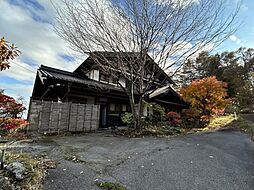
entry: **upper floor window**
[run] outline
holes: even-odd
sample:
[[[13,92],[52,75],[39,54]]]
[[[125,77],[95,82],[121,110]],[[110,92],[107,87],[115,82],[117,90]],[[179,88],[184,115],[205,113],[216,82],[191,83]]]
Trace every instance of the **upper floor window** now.
[[[118,84],[118,79],[108,75],[104,74],[100,74],[100,81],[112,84]]]
[[[117,106],[113,103],[110,103],[110,111],[115,111],[115,106]]]
[[[101,74],[100,77],[100,81],[109,82],[109,76],[104,74]]]

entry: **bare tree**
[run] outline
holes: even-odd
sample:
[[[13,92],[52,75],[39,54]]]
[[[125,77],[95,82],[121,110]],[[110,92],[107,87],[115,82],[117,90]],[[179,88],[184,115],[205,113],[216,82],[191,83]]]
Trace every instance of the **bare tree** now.
[[[62,0],[60,4],[54,4],[57,14],[57,23],[55,28],[58,35],[68,42],[72,49],[82,54],[89,54],[96,62],[103,71],[110,75],[118,78],[123,77],[128,84],[126,87],[122,86],[129,98],[132,112],[136,127],[140,126],[140,122],[144,97],[149,93],[152,86],[164,70],[173,69],[175,74],[179,70],[186,60],[198,52],[205,47],[210,46],[214,47],[219,44],[235,31],[236,27],[232,27],[235,23],[236,17],[240,6],[236,5],[235,9],[231,11],[226,11],[227,7],[225,0],[73,0]],[[113,53],[117,57],[113,60],[105,56],[105,52]],[[156,64],[151,64],[152,60],[155,60]],[[138,108],[134,107],[137,103]]]

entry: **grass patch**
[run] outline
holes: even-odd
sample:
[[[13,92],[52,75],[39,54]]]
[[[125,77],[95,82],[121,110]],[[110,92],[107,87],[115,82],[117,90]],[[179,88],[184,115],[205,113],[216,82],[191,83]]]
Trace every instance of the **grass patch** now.
[[[120,130],[116,132],[117,134],[130,137],[135,137],[152,136],[162,137],[165,136],[170,136],[174,135],[179,134],[181,133],[181,129],[176,127],[163,127],[165,126],[155,127],[150,126],[148,127],[141,128],[139,129],[129,128]]]
[[[120,184],[119,183],[107,182],[96,182],[95,184],[99,187],[104,190],[126,190],[126,188]]]
[[[212,118],[211,119],[209,123],[205,126],[201,128],[195,128],[195,127],[190,130],[196,132],[205,131],[209,131],[218,129],[222,128],[231,127],[232,124],[235,120],[235,118],[233,114],[229,115],[221,116],[216,116]]]
[[[241,117],[239,117],[234,123],[233,121],[233,126],[240,129],[245,132],[253,135],[254,133],[254,123],[248,120],[246,120]]]
[[[219,128],[227,126],[235,120],[235,119],[234,115],[230,114],[232,115],[221,116],[217,116],[213,118],[212,118],[207,127],[210,128]]]
[[[38,190],[42,189],[42,182],[45,174],[45,170],[43,166],[43,164],[40,159],[33,159],[29,154],[21,153],[7,153],[6,156],[5,164],[9,164],[15,161],[17,161],[23,163],[26,169],[26,172],[25,179],[24,179],[20,181],[15,180],[14,176],[10,175],[11,174],[4,170],[3,173],[4,176],[9,178],[10,182],[16,186],[14,187],[18,187],[21,189],[38,189]]]
[[[13,162],[19,162],[23,164],[25,168],[25,178],[21,180],[17,180],[13,174],[8,171],[7,169],[1,170],[0,175],[6,177],[9,182],[13,185],[15,189],[34,190],[39,190],[43,189],[42,187],[43,182],[46,172],[47,169],[52,169],[56,168],[56,164],[54,161],[40,157],[33,158],[30,154],[22,153],[7,152],[6,154],[5,165],[7,165]]]
[[[207,127],[203,128],[193,128],[192,131],[207,131],[215,129],[226,128],[228,127],[233,128],[239,129],[251,135],[253,141],[254,139],[254,122],[247,120],[242,117],[238,116],[236,120],[234,116],[235,115],[228,115],[226,116],[220,116],[212,118],[210,122]]]

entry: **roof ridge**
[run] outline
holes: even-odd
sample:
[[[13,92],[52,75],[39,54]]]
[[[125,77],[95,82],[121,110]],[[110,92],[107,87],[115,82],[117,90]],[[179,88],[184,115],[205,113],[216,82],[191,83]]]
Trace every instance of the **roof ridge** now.
[[[82,78],[84,78],[80,76],[73,72],[63,70],[47,66],[43,65],[41,65],[39,69],[44,69],[49,71],[56,72],[63,74],[66,74],[78,77]]]

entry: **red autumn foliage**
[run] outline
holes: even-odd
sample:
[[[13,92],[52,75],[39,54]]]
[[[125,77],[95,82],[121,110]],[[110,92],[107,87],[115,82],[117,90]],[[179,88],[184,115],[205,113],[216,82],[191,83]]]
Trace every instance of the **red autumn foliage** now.
[[[17,103],[15,99],[9,96],[5,95],[2,93],[0,93],[0,117],[18,117],[18,114],[22,113],[25,109],[25,108],[22,104],[18,103]]]
[[[193,109],[189,108],[191,109],[183,109],[181,114],[183,118],[184,119],[190,122],[194,122],[195,120],[199,119],[199,113]]]
[[[172,112],[168,112],[167,114],[167,118],[168,118],[171,125],[174,126],[181,124],[181,115],[176,112],[170,111]]]
[[[15,131],[26,126],[27,126],[28,122],[25,120],[20,118],[20,116],[25,109],[25,108],[21,103],[17,103],[15,99],[0,92],[0,131],[14,132]]]
[[[29,124],[28,123],[26,120],[18,118],[0,118],[0,125],[2,129],[12,132],[25,127]]]
[[[214,77],[210,77],[200,80],[196,80],[192,82],[189,86],[185,87],[180,90],[180,93],[184,101],[190,104],[191,108],[193,111],[193,113],[198,114],[200,119],[203,120],[209,120],[212,115],[222,113],[224,112],[224,110],[230,103],[229,99],[225,98],[227,97],[227,84],[221,81],[219,81]]]

